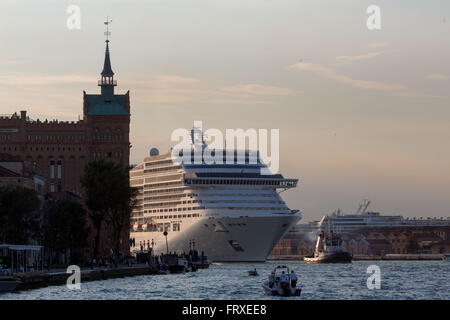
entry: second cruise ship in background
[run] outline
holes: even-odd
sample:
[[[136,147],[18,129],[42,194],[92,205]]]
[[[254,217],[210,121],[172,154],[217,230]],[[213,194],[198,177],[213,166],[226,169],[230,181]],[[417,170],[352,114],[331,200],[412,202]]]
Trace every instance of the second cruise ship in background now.
[[[234,262],[263,262],[283,235],[301,219],[300,212],[289,208],[280,196],[278,191],[297,187],[298,179],[286,179],[280,174],[262,175],[260,169],[265,166],[258,154],[256,163],[251,164],[249,152],[245,152],[245,164],[223,162],[223,164],[189,164],[173,162],[171,152],[160,155],[157,149],[152,149],[149,157],[130,171],[130,185],[139,189],[138,204],[132,213],[130,237],[135,250],[147,250],[151,247],[156,255],[167,251],[180,253],[189,251],[195,243],[196,249],[205,253],[211,261]],[[167,234],[167,248],[166,245],[165,230]]]

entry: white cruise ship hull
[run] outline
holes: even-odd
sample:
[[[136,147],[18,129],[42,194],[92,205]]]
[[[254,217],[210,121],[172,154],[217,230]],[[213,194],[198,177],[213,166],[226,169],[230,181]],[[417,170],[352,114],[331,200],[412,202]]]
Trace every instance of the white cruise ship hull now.
[[[264,262],[276,244],[300,219],[300,214],[271,214],[252,216],[227,216],[222,217],[214,216],[185,219],[181,222],[180,231],[167,233],[168,251],[180,253],[189,251],[190,241],[195,240],[195,247],[199,252],[203,251],[210,261],[219,262]],[[165,237],[162,232],[138,231],[131,233],[131,237],[135,238],[137,243],[143,241],[153,243],[153,252],[157,255],[167,252]]]

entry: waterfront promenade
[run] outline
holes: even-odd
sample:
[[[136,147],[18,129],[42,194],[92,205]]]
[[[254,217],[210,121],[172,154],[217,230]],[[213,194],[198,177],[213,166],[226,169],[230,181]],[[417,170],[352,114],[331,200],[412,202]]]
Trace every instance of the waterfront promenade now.
[[[88,267],[80,269],[81,278],[81,282],[85,282],[110,279],[152,274],[156,273],[148,265],[142,264],[136,264],[132,266],[122,265],[117,267],[98,267],[92,268]],[[55,285],[66,285],[68,276],[71,276],[71,273],[67,273],[67,269],[52,269],[40,272],[15,273],[13,277],[21,282],[16,291],[40,288]]]

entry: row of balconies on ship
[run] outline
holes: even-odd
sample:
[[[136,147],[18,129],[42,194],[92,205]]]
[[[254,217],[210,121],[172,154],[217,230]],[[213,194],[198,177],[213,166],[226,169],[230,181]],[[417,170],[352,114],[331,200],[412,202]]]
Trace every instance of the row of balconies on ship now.
[[[147,178],[143,177],[140,179],[136,176],[130,181],[134,187],[142,186],[146,189],[151,188],[161,187],[178,184],[183,185],[255,185],[269,186],[279,188],[296,188],[299,179],[286,179],[281,174],[267,175],[262,175],[258,173],[183,173],[178,175],[180,180],[172,181],[165,181],[161,180],[162,177]],[[149,180],[154,180],[152,184],[148,184]]]
[[[296,188],[299,179],[272,178],[271,176],[263,177],[242,177],[242,173],[237,176],[235,177],[184,177],[183,181],[187,185],[193,185],[197,186],[202,185],[206,186],[215,185],[237,185],[268,186],[278,188]]]

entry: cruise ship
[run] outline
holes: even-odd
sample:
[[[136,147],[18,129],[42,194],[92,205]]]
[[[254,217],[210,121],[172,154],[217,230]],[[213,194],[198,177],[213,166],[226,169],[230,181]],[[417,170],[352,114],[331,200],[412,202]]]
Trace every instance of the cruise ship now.
[[[321,221],[310,223],[311,226],[318,226],[318,229],[325,231],[330,227],[333,232],[340,234],[350,233],[359,229],[373,227],[402,227],[433,226],[450,226],[450,219],[438,218],[418,218],[405,218],[400,215],[383,215],[378,212],[369,211],[368,208],[371,203],[370,200],[365,199],[359,206],[355,214],[343,214],[341,210],[339,209],[332,213],[323,217]],[[298,225],[296,229],[300,229]]]
[[[136,208],[132,211],[130,238],[135,251],[152,249],[154,254],[170,252],[188,252],[192,247],[205,253],[212,262],[264,262],[276,244],[301,218],[300,210],[291,210],[280,196],[279,192],[297,187],[298,179],[286,179],[280,174],[261,174],[261,168],[267,168],[257,154],[257,161],[249,161],[253,153],[245,152],[245,164],[223,162],[223,164],[206,164],[203,160],[198,164],[177,163],[173,161],[171,152],[160,155],[157,149],[153,147],[149,157],[130,171],[130,183],[139,190]],[[236,161],[238,153],[234,151]]]

